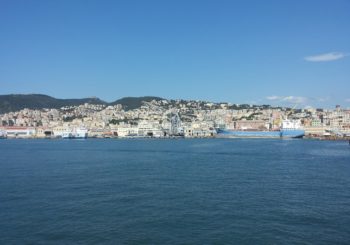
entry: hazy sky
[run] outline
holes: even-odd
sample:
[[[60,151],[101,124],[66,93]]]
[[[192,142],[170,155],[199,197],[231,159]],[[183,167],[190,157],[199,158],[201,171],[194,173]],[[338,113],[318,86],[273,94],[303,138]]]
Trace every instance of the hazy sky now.
[[[17,93],[42,93],[61,98],[77,98],[95,96],[110,101],[126,96],[153,95],[171,99],[198,99],[239,103],[261,103],[287,105],[332,107],[337,104],[350,108],[350,0],[260,1],[186,0],[168,0],[80,1],[76,0],[36,1],[0,0],[0,94]]]

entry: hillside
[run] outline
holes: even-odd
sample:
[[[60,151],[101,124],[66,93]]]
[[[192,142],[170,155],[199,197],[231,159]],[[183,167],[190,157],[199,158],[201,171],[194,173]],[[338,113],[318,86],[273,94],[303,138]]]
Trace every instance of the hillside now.
[[[41,94],[12,94],[8,95],[0,95],[0,113],[5,113],[13,111],[18,111],[25,108],[33,109],[52,108],[60,108],[66,106],[71,106],[80,105],[85,103],[98,104],[107,104],[107,103],[97,98],[70,99],[56,99],[56,98]]]
[[[138,108],[142,105],[142,101],[163,100],[159,97],[150,96],[138,97],[128,97],[122,98],[111,103],[106,102],[94,97],[93,98],[73,99],[59,99],[49,96],[41,94],[11,94],[9,95],[0,95],[0,114],[11,112],[18,111],[25,108],[32,109],[55,108],[57,109],[66,106],[75,106],[80,105],[85,103],[96,104],[112,105],[121,104],[125,110],[130,110]]]
[[[160,101],[158,100],[163,100],[163,98],[151,96],[146,96],[142,97],[125,97],[110,103],[112,105],[121,104],[125,110],[131,110],[137,108],[139,108],[142,104],[143,101],[149,102],[153,100]]]

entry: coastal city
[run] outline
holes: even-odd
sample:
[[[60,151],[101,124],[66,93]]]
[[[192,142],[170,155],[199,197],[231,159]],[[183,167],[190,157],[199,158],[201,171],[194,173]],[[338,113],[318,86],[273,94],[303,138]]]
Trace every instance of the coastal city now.
[[[197,138],[203,138],[233,136],[241,137],[250,136],[262,136],[258,132],[264,132],[263,136],[269,137],[274,132],[280,132],[285,124],[291,124],[301,132],[297,137],[325,139],[348,139],[350,135],[350,110],[342,108],[338,105],[332,110],[310,108],[302,109],[283,107],[275,107],[268,105],[256,105],[206,102],[202,101],[156,99],[149,101],[143,101],[140,107],[129,110],[120,104],[114,105],[92,104],[87,103],[76,106],[67,106],[56,109],[26,109],[0,114],[0,138],[7,138],[133,138],[141,137],[164,138],[174,137]],[[238,132],[237,136],[226,132]]]
[[[141,0],[0,0],[0,245],[13,244],[163,244],[167,245],[188,244],[350,244],[350,0],[266,1],[194,0],[181,1]]]

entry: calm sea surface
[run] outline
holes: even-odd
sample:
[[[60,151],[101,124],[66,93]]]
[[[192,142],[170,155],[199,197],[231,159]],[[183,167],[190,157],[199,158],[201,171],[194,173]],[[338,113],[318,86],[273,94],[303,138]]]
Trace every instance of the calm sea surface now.
[[[115,140],[0,140],[0,244],[93,244],[97,243],[122,244],[286,244],[292,243],[313,244],[350,244],[350,147],[347,142],[335,142],[304,140],[242,139]]]

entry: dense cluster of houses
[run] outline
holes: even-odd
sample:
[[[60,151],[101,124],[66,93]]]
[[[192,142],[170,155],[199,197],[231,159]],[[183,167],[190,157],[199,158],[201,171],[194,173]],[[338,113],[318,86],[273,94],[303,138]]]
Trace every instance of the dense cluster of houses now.
[[[131,110],[127,110],[121,105],[110,106],[86,104],[78,106],[65,107],[58,109],[45,109],[37,110],[25,109],[0,115],[0,137],[29,138],[61,137],[65,133],[80,128],[86,129],[89,137],[170,137],[174,136],[195,137],[214,137],[218,128],[242,130],[275,130],[279,128],[283,119],[290,118],[301,122],[306,132],[306,136],[317,137],[331,135],[346,135],[350,133],[350,110],[343,109],[339,106],[332,110],[307,108],[295,110],[290,108],[263,106],[235,105],[227,103],[210,103],[198,101],[182,101],[155,100],[148,102],[144,102],[141,107]]]

